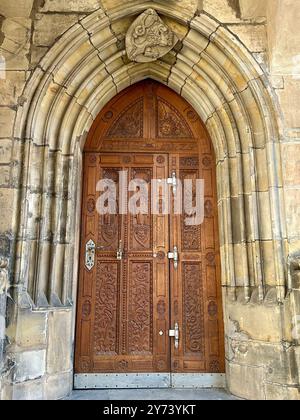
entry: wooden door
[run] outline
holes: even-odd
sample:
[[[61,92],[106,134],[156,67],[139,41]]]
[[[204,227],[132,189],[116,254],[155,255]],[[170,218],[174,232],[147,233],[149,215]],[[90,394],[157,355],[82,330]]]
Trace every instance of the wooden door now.
[[[170,279],[171,299],[171,325],[179,324],[180,341],[178,350],[171,344],[171,370],[175,373],[220,373],[225,371],[224,359],[221,287],[219,285],[219,270],[220,266],[218,232],[215,182],[214,169],[214,163],[210,144],[202,142],[199,155],[174,154],[170,155],[171,171],[176,172],[183,186],[186,179],[192,180],[193,196],[196,188],[195,181],[199,179],[204,180],[204,219],[202,225],[188,225],[184,222],[188,216],[185,211],[184,202],[182,215],[171,214],[171,249],[178,246],[179,254],[179,265],[176,271],[171,263]]]
[[[183,99],[167,88],[153,81],[144,81],[119,94],[100,114],[93,125],[86,144],[84,156],[84,176],[79,285],[75,369],[77,373],[145,373],[160,372],[193,373],[215,373],[224,371],[224,344],[221,297],[215,168],[215,159],[210,139],[197,114]],[[151,214],[151,200],[148,214],[139,215],[123,214],[124,204],[117,200],[116,215],[98,215],[97,202],[102,193],[97,190],[98,181],[103,178],[112,179],[117,186],[117,199],[121,187],[119,177],[121,171],[126,172],[127,182],[133,179],[143,179],[148,185],[151,193],[151,179],[168,179],[173,172],[182,180],[188,178],[205,180],[205,222],[198,226],[184,226],[185,215],[174,214],[172,206],[170,214]],[[179,251],[179,266],[175,270],[173,261],[168,259],[168,254],[176,245]],[[94,264],[86,260],[87,243],[95,243]],[[174,328],[176,322],[179,327],[179,347],[175,348],[174,338],[169,336],[169,330]],[[118,247],[123,251],[122,260],[117,259]]]
[[[148,214],[129,215],[120,213],[120,202],[118,198],[117,214],[100,215],[97,211],[97,200],[101,194],[97,190],[97,184],[100,179],[114,180],[119,197],[120,183],[119,179],[121,172],[126,173],[126,184],[135,179],[146,181],[149,187],[149,196],[151,196],[151,180],[155,178],[166,179],[168,167],[161,163],[162,155],[148,154],[138,154],[131,156],[120,154],[102,154],[86,153],[84,162],[85,172],[84,196],[86,205],[83,211],[83,243],[81,260],[85,261],[85,244],[92,240],[97,245],[94,266],[90,268],[82,267],[81,274],[83,280],[80,284],[79,318],[78,333],[81,338],[79,343],[80,349],[77,371],[84,372],[151,372],[168,370],[170,361],[169,341],[167,335],[160,335],[159,331],[167,331],[169,323],[169,265],[167,257],[169,245],[168,215],[156,216],[151,214],[150,200]],[[122,260],[117,260],[117,251],[120,247],[123,253]],[[132,190],[128,198],[134,194]]]

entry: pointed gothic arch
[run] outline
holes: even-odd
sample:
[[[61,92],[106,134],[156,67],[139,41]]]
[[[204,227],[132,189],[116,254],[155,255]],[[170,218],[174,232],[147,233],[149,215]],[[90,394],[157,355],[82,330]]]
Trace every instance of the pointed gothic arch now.
[[[222,283],[225,295],[231,300],[245,302],[282,302],[286,296],[287,284],[284,215],[278,128],[271,89],[262,69],[238,39],[211,17],[205,14],[196,15],[187,26],[186,19],[179,12],[157,4],[158,13],[189,29],[178,52],[173,51],[162,60],[148,64],[129,63],[126,59],[126,52],[110,28],[111,21],[126,26],[126,19],[131,19],[146,8],[142,3],[133,10],[128,6],[114,12],[110,17],[100,10],[81,20],[62,36],[43,59],[29,81],[23,95],[26,99],[18,111],[15,137],[22,168],[19,181],[21,188],[19,198],[20,215],[16,218],[19,222],[16,246],[15,282],[19,285],[19,302],[27,301],[34,309],[49,307],[69,307],[76,294],[79,219],[80,215],[80,191],[81,157],[87,134],[100,111],[117,93],[138,81],[151,78],[164,84],[183,96],[195,109],[205,124],[214,144],[217,168],[222,269]]]

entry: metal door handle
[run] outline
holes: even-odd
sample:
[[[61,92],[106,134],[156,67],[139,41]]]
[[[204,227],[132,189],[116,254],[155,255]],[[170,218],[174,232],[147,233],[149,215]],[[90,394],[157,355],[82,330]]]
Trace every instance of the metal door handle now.
[[[124,252],[122,246],[122,241],[120,241],[120,243],[119,247],[117,251],[117,260],[122,260],[124,255]]]
[[[172,177],[167,179],[167,183],[172,186],[174,196],[175,194],[176,196],[178,183],[177,179],[177,176],[175,171],[172,172]]]
[[[173,252],[169,252],[168,254],[168,258],[173,260],[174,266],[175,271],[178,267],[179,258],[179,254],[177,246],[174,246]]]
[[[175,342],[174,343],[175,349],[178,349],[179,347],[179,340],[180,336],[179,331],[179,325],[180,324],[176,323],[175,324],[174,330],[169,330],[169,337],[173,337],[175,338]]]

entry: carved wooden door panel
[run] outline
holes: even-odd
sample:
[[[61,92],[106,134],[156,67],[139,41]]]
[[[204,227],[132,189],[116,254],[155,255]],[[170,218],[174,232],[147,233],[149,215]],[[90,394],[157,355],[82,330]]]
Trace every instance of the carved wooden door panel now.
[[[171,263],[171,326],[178,324],[179,328],[179,345],[177,349],[172,343],[171,350],[171,369],[173,373],[225,373],[223,334],[223,324],[221,291],[219,285],[220,268],[216,196],[213,154],[210,144],[202,142],[199,155],[170,155],[171,171],[177,173],[184,189],[184,180],[192,180],[193,206],[195,205],[196,180],[204,180],[204,221],[199,225],[190,225],[186,223],[186,218],[190,216],[185,211],[185,197],[183,193],[183,215],[171,215],[171,248],[177,247],[179,252],[179,264],[176,270]]]
[[[151,215],[151,200],[148,214],[108,214],[102,215],[97,213],[97,204],[100,194],[97,190],[97,182],[102,179],[112,180],[117,186],[117,198],[119,194],[119,174],[126,171],[126,184],[134,179],[146,182],[149,187],[149,196],[151,196],[151,179],[156,178],[166,179],[168,169],[168,156],[148,154],[141,154],[133,156],[118,154],[113,155],[86,153],[84,164],[85,168],[84,197],[85,208],[83,214],[83,241],[80,261],[85,261],[86,244],[92,240],[96,246],[94,266],[81,266],[81,274],[80,291],[77,336],[76,369],[77,373],[158,372],[165,372],[170,370],[170,356],[169,339],[167,334],[169,323],[169,263],[167,258],[169,245],[168,215]],[[117,260],[117,252],[119,248],[123,251],[122,260]],[[120,200],[115,213],[120,213]],[[134,195],[136,191],[132,191],[128,198]]]

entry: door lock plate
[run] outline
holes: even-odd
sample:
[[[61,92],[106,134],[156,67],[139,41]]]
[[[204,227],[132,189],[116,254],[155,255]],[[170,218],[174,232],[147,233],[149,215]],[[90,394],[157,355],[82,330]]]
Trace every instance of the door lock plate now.
[[[85,257],[85,265],[89,272],[90,271],[93,269],[93,268],[95,264],[95,260],[96,246],[95,242],[93,240],[89,240],[86,244]]]

